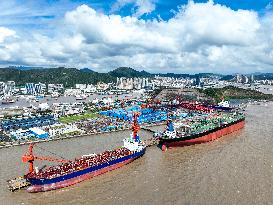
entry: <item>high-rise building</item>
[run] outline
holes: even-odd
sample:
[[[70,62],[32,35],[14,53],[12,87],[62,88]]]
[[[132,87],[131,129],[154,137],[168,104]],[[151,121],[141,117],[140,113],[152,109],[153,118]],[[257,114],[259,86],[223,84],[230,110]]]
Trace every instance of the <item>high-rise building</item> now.
[[[48,84],[48,93],[53,94],[51,93],[57,92],[61,92],[65,89],[64,88],[63,84]]]
[[[13,81],[9,81],[5,82],[0,82],[0,95],[12,95],[14,93],[15,89],[15,82]]]
[[[142,89],[148,86],[149,86],[149,78],[124,78],[120,77],[122,78],[117,78],[116,84],[116,88],[119,89],[128,89],[126,90],[133,89]]]
[[[236,74],[236,82],[238,83],[242,83],[242,75],[238,74]]]
[[[254,83],[255,79],[254,80],[254,75],[252,73],[251,78],[251,83]]]
[[[33,83],[26,83],[25,87],[26,91],[26,94],[33,95],[44,94],[46,89],[46,85],[42,83],[35,84]]]
[[[199,76],[197,76],[196,79],[195,84],[196,86],[200,86],[201,84],[201,80]]]
[[[248,77],[246,75],[242,75],[242,78],[241,83],[248,84],[250,82]]]

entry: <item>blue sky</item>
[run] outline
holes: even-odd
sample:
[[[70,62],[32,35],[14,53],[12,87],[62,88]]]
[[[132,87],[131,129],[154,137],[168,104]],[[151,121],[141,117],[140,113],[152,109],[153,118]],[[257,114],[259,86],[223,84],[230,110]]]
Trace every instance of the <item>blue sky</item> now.
[[[67,11],[72,10],[81,5],[85,4],[93,8],[106,14],[117,14],[123,16],[127,16],[132,15],[132,9],[135,7],[133,1],[116,11],[111,11],[111,7],[116,3],[116,0],[2,0],[0,4],[0,26],[8,26],[14,29],[21,29],[25,30],[32,29],[46,29],[52,21],[62,18]],[[142,19],[150,19],[160,17],[165,20],[171,19],[174,15],[172,11],[177,11],[180,6],[188,4],[188,0],[156,0],[152,1],[155,5],[155,10],[148,14],[138,17]],[[234,10],[243,9],[257,11],[262,16],[266,8],[273,4],[271,0],[214,0],[214,2],[229,7]],[[201,3],[208,2],[205,0],[195,0],[194,2]]]
[[[104,72],[120,66],[129,66],[139,70],[144,69],[151,72],[172,72],[181,73],[214,72],[230,73],[239,72],[245,73],[254,72],[273,72],[273,0],[197,0],[193,1],[179,0],[0,0],[0,66],[15,65],[43,66],[47,67],[58,66],[75,67],[80,68],[85,67]]]

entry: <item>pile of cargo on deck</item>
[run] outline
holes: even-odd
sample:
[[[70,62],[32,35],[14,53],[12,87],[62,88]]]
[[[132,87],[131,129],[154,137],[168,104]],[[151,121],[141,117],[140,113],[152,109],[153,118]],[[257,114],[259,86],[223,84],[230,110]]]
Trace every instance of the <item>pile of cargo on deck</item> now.
[[[41,170],[37,172],[33,172],[28,174],[28,178],[45,178],[49,179],[64,175],[91,167],[104,163],[106,163],[131,154],[131,151],[128,149],[123,147],[113,150],[105,151],[105,152],[98,154],[94,154],[86,156],[82,156],[82,157],[73,161],[56,166],[53,166],[43,170]]]
[[[223,125],[227,125],[235,122],[240,120],[244,118],[244,115],[240,113],[214,113],[210,114],[202,115],[198,115],[182,120],[179,126],[176,126],[176,133],[175,138],[180,138],[190,136],[196,134],[204,133],[204,132],[215,129],[216,128],[222,127]],[[162,138],[166,139],[170,138],[174,138],[174,136],[164,135],[163,133]]]
[[[193,102],[183,102],[179,104],[179,106],[186,109],[198,111],[203,112],[210,113],[214,111],[214,109],[203,105],[199,103]]]
[[[191,126],[191,133],[194,134],[200,133],[217,128],[237,121],[244,118],[244,115],[243,115],[239,113],[228,114],[220,113],[222,114],[214,115],[213,117],[213,115],[205,119],[202,119],[201,121],[193,123]]]

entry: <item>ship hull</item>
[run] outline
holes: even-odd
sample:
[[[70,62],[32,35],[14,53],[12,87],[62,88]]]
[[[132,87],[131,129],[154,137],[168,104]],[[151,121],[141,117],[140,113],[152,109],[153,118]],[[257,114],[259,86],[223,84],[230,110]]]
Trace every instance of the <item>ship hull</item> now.
[[[83,181],[94,177],[105,173],[121,167],[127,164],[144,155],[146,149],[144,147],[144,149],[131,155],[126,156],[109,162],[98,165],[94,167],[90,167],[80,171],[74,172],[64,176],[58,177],[51,179],[29,179],[29,180],[32,185],[27,190],[27,191],[32,193],[49,191],[66,187],[70,186]]]
[[[242,119],[238,121],[230,124],[221,126],[221,127],[210,130],[203,133],[198,134],[181,138],[167,139],[160,139],[160,140],[159,144],[164,152],[167,148],[178,147],[188,146],[190,145],[199,144],[211,141],[219,138],[225,135],[227,135],[243,128],[245,124],[245,119]]]
[[[2,103],[3,105],[15,103],[15,101],[2,101]]]

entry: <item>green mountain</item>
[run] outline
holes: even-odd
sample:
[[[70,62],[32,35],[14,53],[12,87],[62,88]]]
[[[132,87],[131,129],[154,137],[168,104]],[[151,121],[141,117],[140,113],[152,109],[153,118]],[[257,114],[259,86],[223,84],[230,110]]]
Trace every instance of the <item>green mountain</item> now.
[[[190,74],[181,74],[171,73],[168,73],[164,74],[156,74],[163,77],[183,78],[200,78],[213,77],[217,77],[221,78],[223,75],[211,73],[206,73]]]
[[[261,74],[254,74],[255,80],[267,80],[265,79],[269,80],[273,80],[273,73],[265,73]]]
[[[26,83],[39,83],[37,82],[46,83],[60,83],[67,87],[71,87],[78,83],[90,83],[95,84],[100,81],[107,82],[111,82],[115,81],[115,77],[112,76],[107,73],[88,72],[79,70],[75,68],[67,68],[59,67],[61,68],[43,69],[21,70],[16,69],[12,68],[4,68],[0,69],[0,81],[15,81],[17,85],[23,85]]]
[[[235,79],[235,76],[233,75],[226,75],[224,76],[219,80],[221,80],[230,81]]]
[[[88,68],[84,68],[79,70],[82,72],[90,73],[94,72],[94,71]]]
[[[223,97],[227,99],[247,99],[266,100],[271,100],[273,99],[273,95],[269,94],[265,94],[261,92],[255,90],[247,89],[240,88],[232,86],[225,86],[227,87],[219,88],[210,88],[202,90],[203,89],[198,89],[199,91],[209,97],[213,98],[214,100],[219,102],[221,99]]]
[[[59,83],[64,84],[65,87],[73,87],[76,83],[95,84],[101,81],[107,83],[111,82],[115,82],[117,77],[125,77],[129,78],[140,77],[150,77],[155,76],[147,72],[143,71],[137,71],[131,68],[124,67],[118,68],[114,70],[107,73],[99,73],[86,68],[79,70],[75,68],[66,68],[62,67],[56,68],[50,68],[28,69],[20,69],[13,67],[14,68],[8,67],[10,68],[0,68],[0,81],[15,81],[17,85],[25,85],[25,83],[40,83],[38,82],[45,83]]]
[[[25,85],[25,83],[39,83],[39,82],[47,84],[50,83],[59,83],[64,84],[65,87],[71,87],[78,83],[91,84],[95,84],[101,81],[107,83],[111,82],[115,82],[117,77],[124,77],[131,78],[138,77],[142,78],[153,77],[156,75],[159,75],[165,77],[186,78],[209,77],[221,76],[216,74],[208,73],[202,73],[193,75],[187,74],[176,74],[172,73],[162,74],[152,74],[145,71],[138,71],[133,69],[129,67],[121,67],[107,73],[102,73],[96,72],[87,68],[84,68],[80,70],[75,68],[66,68],[62,67],[56,68],[35,68],[31,69],[23,67],[9,67],[7,68],[0,68],[0,81],[15,81],[17,85]]]
[[[144,78],[149,77],[153,77],[154,75],[149,73],[145,71],[140,71],[140,72],[133,69],[129,67],[121,67],[119,68],[118,68],[114,70],[109,72],[110,75],[114,77],[124,77],[131,78],[138,77],[142,78],[142,77]]]

